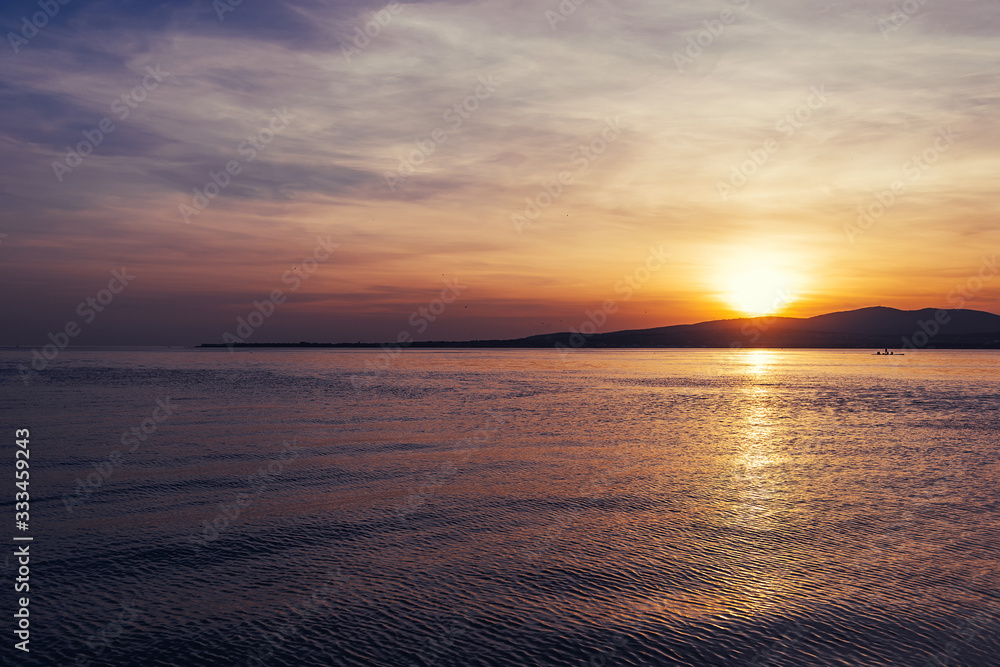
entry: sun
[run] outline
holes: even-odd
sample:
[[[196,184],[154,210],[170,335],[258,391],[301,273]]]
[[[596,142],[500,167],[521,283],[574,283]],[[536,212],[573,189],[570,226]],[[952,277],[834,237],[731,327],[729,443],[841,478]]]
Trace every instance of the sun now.
[[[793,300],[792,292],[793,278],[790,274],[768,267],[758,267],[736,273],[731,276],[726,297],[731,307],[738,311],[751,316],[760,316],[767,315],[780,311]]]

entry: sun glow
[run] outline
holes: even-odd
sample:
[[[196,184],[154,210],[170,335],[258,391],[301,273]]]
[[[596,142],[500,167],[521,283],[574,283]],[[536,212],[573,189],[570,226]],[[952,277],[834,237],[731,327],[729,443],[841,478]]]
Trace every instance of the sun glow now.
[[[731,307],[747,315],[754,316],[768,315],[780,311],[793,300],[792,287],[793,280],[790,274],[768,267],[758,267],[735,274],[730,279],[726,296]]]

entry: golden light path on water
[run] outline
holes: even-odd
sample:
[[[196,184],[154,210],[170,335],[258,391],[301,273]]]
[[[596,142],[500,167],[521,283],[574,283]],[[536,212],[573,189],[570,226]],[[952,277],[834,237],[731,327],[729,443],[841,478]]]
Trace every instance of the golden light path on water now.
[[[759,534],[781,529],[773,508],[778,487],[789,484],[781,472],[789,459],[775,447],[775,441],[781,437],[780,428],[769,400],[773,379],[769,372],[777,354],[770,350],[747,350],[742,357],[750,382],[743,389],[743,406],[739,412],[741,423],[737,423],[735,432],[739,445],[732,459],[734,486],[738,494],[736,524]],[[793,585],[780,566],[785,554],[772,552],[772,546],[761,547],[756,556],[765,564],[741,580],[743,585],[734,600],[745,600],[745,608],[739,611],[749,614],[767,613],[770,608],[781,605],[786,591]]]

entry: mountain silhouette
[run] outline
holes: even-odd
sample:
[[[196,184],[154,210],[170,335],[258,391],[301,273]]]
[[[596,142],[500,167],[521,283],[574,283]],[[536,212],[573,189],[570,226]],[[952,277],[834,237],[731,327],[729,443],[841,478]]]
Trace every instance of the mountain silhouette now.
[[[898,335],[904,336],[920,329],[919,322],[933,320],[937,312],[946,312],[949,320],[943,325],[942,332],[949,335],[989,333],[1000,331],[1000,316],[981,311],[962,309],[942,311],[929,308],[913,311],[906,311],[883,307],[872,307],[849,311],[833,313],[817,316],[803,320],[803,329],[831,332],[863,334]]]
[[[968,309],[924,309],[908,311],[879,306],[825,314],[809,318],[767,317],[740,318],[644,329],[586,333],[576,330],[536,335],[522,338],[466,341],[426,341],[410,343],[401,347],[428,348],[456,347],[573,348],[720,347],[920,349],[924,348],[979,349],[1000,349],[1000,315]],[[382,343],[241,343],[234,347],[381,347]],[[212,343],[201,347],[226,347],[224,343]]]
[[[528,337],[514,342],[528,342],[546,347],[558,344],[574,347],[791,347],[814,348],[871,348],[932,347],[985,348],[1000,347],[1000,316],[987,312],[964,309],[943,310],[930,308],[908,311],[884,307],[871,307],[826,314],[809,318],[759,317],[711,321],[695,324],[599,333],[588,336],[566,332]],[[585,338],[584,346],[579,344],[581,337]]]

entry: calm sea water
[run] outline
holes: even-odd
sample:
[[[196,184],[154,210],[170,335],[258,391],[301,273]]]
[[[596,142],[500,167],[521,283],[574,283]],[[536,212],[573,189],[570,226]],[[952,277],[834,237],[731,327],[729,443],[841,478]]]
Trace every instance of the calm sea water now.
[[[562,358],[551,351],[408,351],[383,360],[371,351],[79,350],[65,352],[25,387],[15,369],[31,359],[24,350],[0,351],[0,387],[8,466],[13,471],[14,428],[31,430],[31,655],[23,664],[164,665],[995,665],[1000,664],[1000,464],[1000,353],[929,351],[892,360],[859,351],[709,350],[584,351]],[[4,583],[4,635],[12,645],[12,584]],[[11,542],[14,487],[12,478],[0,492]],[[7,554],[3,577],[12,583],[16,565]]]

